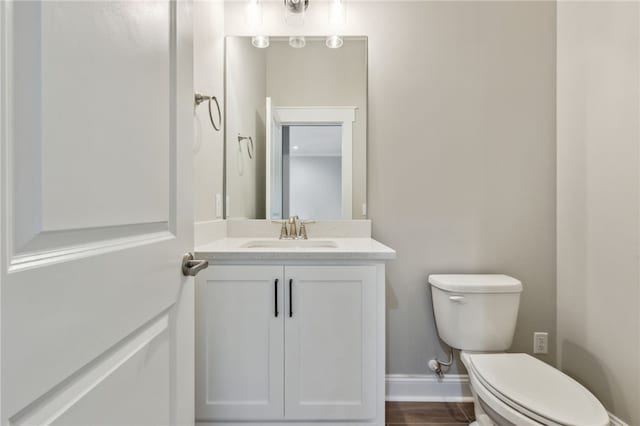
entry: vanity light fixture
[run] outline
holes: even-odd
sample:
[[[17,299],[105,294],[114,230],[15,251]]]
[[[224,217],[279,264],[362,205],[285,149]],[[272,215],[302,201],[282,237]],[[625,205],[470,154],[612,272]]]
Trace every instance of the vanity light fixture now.
[[[285,14],[285,21],[289,24],[295,26],[299,26],[303,24],[306,11],[309,6],[309,0],[284,0]]]
[[[293,36],[289,37],[289,45],[294,48],[304,48],[306,44],[306,40],[304,36]]]
[[[293,13],[303,13],[308,8],[309,4],[309,0],[284,0],[284,2],[285,8]]]
[[[335,35],[331,35],[333,36],[328,36],[326,39],[326,46],[329,48],[335,49],[339,48],[343,46],[343,40],[341,36]]]
[[[269,36],[259,35],[252,37],[252,45],[257,48],[265,48],[269,47],[270,43]]]

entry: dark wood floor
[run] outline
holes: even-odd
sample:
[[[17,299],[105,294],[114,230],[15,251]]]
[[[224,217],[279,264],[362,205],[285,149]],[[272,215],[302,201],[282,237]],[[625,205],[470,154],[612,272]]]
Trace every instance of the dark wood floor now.
[[[475,420],[472,403],[442,403],[438,402],[434,403],[420,402],[386,402],[386,424],[392,426],[406,425],[417,426],[458,426],[467,425]]]

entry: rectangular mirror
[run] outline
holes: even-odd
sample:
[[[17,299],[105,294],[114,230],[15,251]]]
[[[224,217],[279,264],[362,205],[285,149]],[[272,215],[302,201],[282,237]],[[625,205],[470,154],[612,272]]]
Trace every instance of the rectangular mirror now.
[[[225,53],[225,218],[279,219],[297,215],[304,219],[325,220],[366,219],[367,91],[367,39],[363,37],[344,37],[341,48],[328,48],[327,37],[271,37],[266,48],[255,48],[251,37],[227,37]]]

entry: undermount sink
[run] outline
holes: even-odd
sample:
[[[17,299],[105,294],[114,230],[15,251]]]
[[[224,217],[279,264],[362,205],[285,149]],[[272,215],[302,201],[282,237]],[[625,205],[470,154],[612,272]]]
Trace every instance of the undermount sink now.
[[[327,240],[304,240],[256,240],[247,242],[241,245],[241,248],[337,248],[338,246],[335,241]]]

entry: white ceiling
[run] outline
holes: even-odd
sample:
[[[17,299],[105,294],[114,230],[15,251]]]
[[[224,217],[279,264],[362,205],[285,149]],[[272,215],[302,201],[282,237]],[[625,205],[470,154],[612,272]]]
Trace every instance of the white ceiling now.
[[[323,125],[321,126],[290,126],[290,132],[289,136],[290,146],[290,155],[295,156],[341,156],[341,144],[342,128],[338,125]]]

